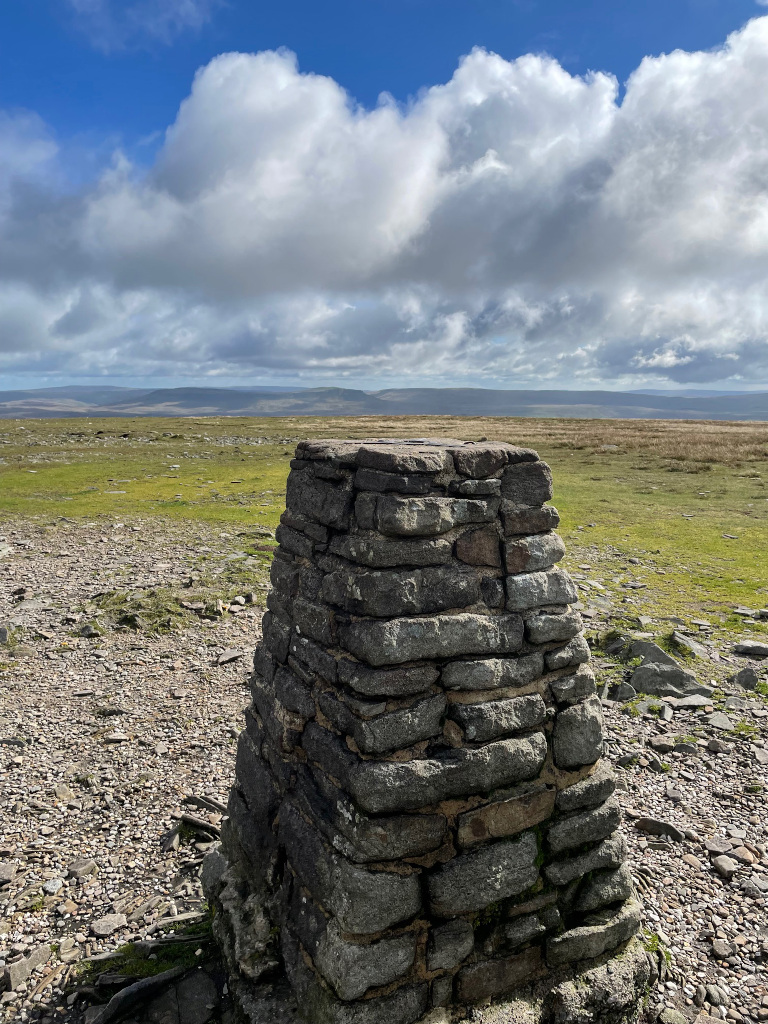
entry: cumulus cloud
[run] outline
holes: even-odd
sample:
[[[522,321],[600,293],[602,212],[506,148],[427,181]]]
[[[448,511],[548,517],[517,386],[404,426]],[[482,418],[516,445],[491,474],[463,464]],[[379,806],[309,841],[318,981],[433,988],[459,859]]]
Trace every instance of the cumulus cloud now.
[[[8,304],[12,324],[24,318],[23,294],[36,293],[40,308],[21,348],[0,342],[17,371],[47,358],[74,375],[86,368],[126,374],[269,376],[317,381],[433,379],[437,383],[635,385],[653,382],[768,381],[768,62],[767,17],[753,20],[715,51],[647,57],[630,78],[621,101],[612,75],[571,76],[553,59],[529,54],[511,62],[479,49],[463,59],[449,82],[425,90],[404,107],[384,96],[375,110],[363,109],[331,78],[300,72],[291,53],[224,54],[199,71],[151,170],[140,171],[119,155],[97,183],[75,195],[60,195],[38,172],[51,155],[40,125],[21,133],[0,253],[0,278],[14,285]]]
[[[132,3],[125,3],[121,0],[65,0],[74,15],[78,27],[85,32],[95,47],[108,52],[128,46],[149,42],[168,44],[177,36],[186,31],[200,29],[209,19],[218,0],[138,0]]]

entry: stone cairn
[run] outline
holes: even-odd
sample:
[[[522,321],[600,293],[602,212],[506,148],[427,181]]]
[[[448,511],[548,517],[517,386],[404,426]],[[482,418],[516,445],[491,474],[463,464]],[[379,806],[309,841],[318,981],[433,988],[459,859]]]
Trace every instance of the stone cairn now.
[[[236,774],[220,849],[204,868],[204,883],[217,911],[214,924],[244,1016],[256,984],[284,969],[302,1014],[312,1024],[413,1024],[432,1007],[463,1005],[511,994],[578,962],[600,963],[626,945],[639,929],[640,915],[625,858],[612,772],[602,761],[602,715],[572,581],[556,564],[565,552],[551,498],[552,473],[534,451],[505,444],[423,439],[412,441],[312,441],[299,443],[291,468],[252,683],[253,700],[238,744]]]

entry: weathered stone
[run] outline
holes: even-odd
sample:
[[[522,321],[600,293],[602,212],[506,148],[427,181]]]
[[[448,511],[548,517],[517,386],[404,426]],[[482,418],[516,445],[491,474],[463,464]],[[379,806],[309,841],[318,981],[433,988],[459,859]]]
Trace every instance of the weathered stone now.
[[[611,796],[615,789],[615,778],[610,765],[606,762],[601,762],[589,776],[570,786],[560,791],[557,795],[556,803],[558,808],[563,811],[569,811],[601,804]]]
[[[359,468],[355,474],[354,481],[356,489],[364,491],[391,492],[420,495],[429,493],[435,484],[432,476],[424,474],[420,475],[416,474],[403,475],[366,468]]]
[[[729,856],[723,855],[712,858],[712,866],[719,876],[730,881],[739,869],[739,862]]]
[[[376,532],[337,535],[330,541],[329,552],[356,563],[374,568],[388,568],[400,566],[428,566],[443,565],[451,560],[453,549],[452,540],[440,537],[428,540],[414,539],[395,541]]]
[[[338,677],[340,681],[358,692],[367,696],[381,696],[402,697],[414,695],[428,691],[440,676],[439,670],[434,665],[429,665],[389,669],[374,669],[350,659],[343,658],[338,661]]]
[[[540,652],[507,659],[489,659],[451,662],[442,668],[441,683],[445,688],[475,691],[524,686],[538,679],[543,674],[544,660]]]
[[[729,679],[730,682],[741,687],[746,690],[755,690],[759,680],[758,673],[750,666],[746,666]]]
[[[339,529],[345,529],[348,525],[352,502],[352,490],[351,481],[346,480],[338,484],[323,480],[310,470],[290,473],[287,481],[286,505],[293,510],[300,511],[302,515],[319,523]]]
[[[571,769],[596,762],[602,753],[603,741],[603,719],[600,701],[595,695],[581,703],[560,711],[556,717],[553,735],[553,755],[555,763],[559,768]]]
[[[555,801],[555,792],[551,787],[539,786],[527,791],[477,808],[460,815],[458,819],[458,842],[464,848],[482,841],[513,835],[533,827],[550,818],[554,809]]]
[[[694,674],[688,670],[676,665],[656,663],[639,665],[633,672],[630,682],[638,693],[644,693],[656,696],[666,696],[679,697],[691,694],[709,692],[708,688],[698,683]]]
[[[545,866],[544,871],[545,876],[552,884],[560,886],[565,885],[590,872],[604,868],[614,868],[619,867],[626,857],[626,844],[622,836],[613,836],[599,843],[592,849],[587,852],[565,860],[556,861]]]
[[[763,659],[768,658],[768,643],[750,639],[746,639],[733,645],[732,650],[734,654],[759,659]]]
[[[561,570],[554,569],[546,572],[533,572],[507,577],[505,582],[507,595],[506,608],[511,611],[525,611],[542,606],[559,605],[568,605],[577,600],[576,588],[568,574]]]
[[[504,927],[504,935],[509,947],[515,948],[533,940],[546,931],[545,927],[537,914],[520,915]]]
[[[356,657],[375,667],[428,658],[448,658],[463,654],[509,654],[518,650],[522,642],[522,620],[516,615],[489,616],[470,613],[415,618],[396,618],[385,621],[371,620],[357,620],[338,629],[341,644]]]
[[[590,657],[590,648],[585,638],[579,635],[564,646],[556,650],[548,652],[545,656],[547,669],[551,671],[586,663]]]
[[[515,535],[544,533],[556,529],[560,521],[559,512],[552,506],[529,506],[519,505],[504,499],[501,506],[501,518],[505,535]]]
[[[331,645],[334,641],[334,616],[332,611],[323,605],[311,603],[297,598],[292,604],[292,612],[294,627],[299,633],[325,645]]]
[[[441,719],[446,706],[446,697],[441,694],[428,697],[405,709],[380,715],[369,720],[362,720],[350,710],[348,706],[328,692],[319,696],[319,704],[323,712],[338,729],[353,738],[358,749],[365,754],[379,754],[408,747],[417,742],[437,735],[441,729]]]
[[[377,498],[374,516],[375,527],[383,534],[391,536],[428,537],[444,533],[458,526],[492,521],[496,516],[498,501],[461,498],[437,497],[402,497],[391,495],[382,495]]]
[[[352,863],[329,848],[316,830],[305,821],[290,803],[284,802],[280,811],[280,835],[293,868],[317,901],[333,914],[344,931],[360,934],[376,933],[413,916],[421,907],[419,878],[417,874],[402,875],[391,872],[371,872]]]
[[[90,926],[90,930],[93,935],[100,938],[105,938],[127,926],[127,919],[124,914],[109,914],[92,922]]]
[[[501,899],[518,894],[530,888],[540,876],[537,864],[538,850],[535,834],[528,832],[516,839],[499,841],[472,851],[460,854],[429,876],[428,888],[431,911],[440,917],[452,917],[479,910]]]
[[[335,683],[337,679],[337,663],[335,658],[322,647],[308,638],[294,634],[289,637],[289,650],[291,655],[304,665],[312,672],[317,674],[330,683]]]
[[[501,959],[488,960],[462,968],[457,977],[457,994],[460,1002],[471,1003],[490,998],[494,998],[510,992],[517,987],[531,983],[542,975],[545,969],[539,947],[534,946],[516,955]]]
[[[525,636],[532,643],[545,643],[569,640],[581,631],[583,624],[580,614],[575,611],[568,611],[561,614],[553,614],[541,612],[525,617]]]
[[[547,839],[550,850],[554,853],[560,853],[564,850],[603,839],[611,834],[618,826],[621,820],[621,809],[615,798],[611,797],[604,803],[595,808],[574,813],[567,817],[560,818],[550,825],[547,834]]]
[[[329,531],[327,527],[317,523],[307,518],[298,511],[293,509],[286,509],[282,514],[280,520],[281,524],[285,525],[297,531],[305,534],[319,544],[327,543],[329,536]]]
[[[618,868],[593,873],[590,877],[582,883],[573,906],[573,910],[583,913],[588,913],[602,908],[608,905],[629,899],[634,893],[631,875],[628,866],[625,864]]]
[[[654,642],[646,640],[635,640],[626,647],[622,654],[628,659],[643,658],[642,664],[661,664],[681,667],[675,658]]]
[[[533,728],[541,724],[546,716],[546,707],[540,695],[534,694],[525,696],[488,701],[477,704],[453,704],[450,709],[450,717],[462,727],[466,739],[473,742],[484,742],[518,731]]]
[[[444,448],[434,445],[426,445],[415,443],[392,443],[384,447],[380,445],[361,445],[356,455],[356,464],[361,467],[399,474],[427,473],[431,474],[452,471],[454,467],[450,452]]]
[[[272,612],[267,611],[262,618],[262,629],[263,641],[268,651],[280,662],[286,662],[291,638],[290,626],[286,623],[279,620]]]
[[[642,909],[636,900],[629,900],[616,911],[602,911],[587,917],[585,925],[571,929],[561,935],[550,938],[547,942],[547,962],[553,966],[588,959],[593,959],[627,941],[634,936],[639,929],[642,917]]]
[[[509,463],[517,463],[538,460],[538,454],[530,449],[517,448],[503,443],[494,445],[488,443],[476,444],[471,441],[462,446],[451,450],[456,471],[466,477],[484,477],[489,476],[497,472]]]
[[[489,525],[481,528],[467,531],[458,538],[456,544],[456,557],[461,561],[470,565],[476,565],[500,567],[502,563],[499,535],[496,526]]]
[[[504,547],[506,572],[512,574],[537,572],[550,567],[562,559],[565,553],[565,545],[561,537],[555,533],[550,532],[505,541]]]
[[[502,496],[517,505],[532,506],[541,506],[552,497],[552,475],[548,465],[542,462],[529,462],[506,466],[502,474]]]
[[[404,762],[381,762],[358,759],[335,737],[313,722],[303,732],[302,742],[309,758],[315,761],[333,777],[340,780],[360,808],[368,813],[379,814],[416,809],[475,792],[490,792],[495,789],[528,780],[538,774],[545,759],[547,743],[542,733],[537,733],[523,738],[494,741],[478,749],[463,748],[447,751],[438,757]]]
[[[339,571],[325,575],[322,586],[322,599],[357,615],[388,617],[414,615],[470,606],[480,600],[480,578],[475,571],[454,566],[446,566],[397,572]]]
[[[415,957],[415,935],[411,933],[390,937],[368,944],[350,942],[341,936],[338,923],[331,920],[315,951],[314,964],[342,1000],[359,999],[368,989],[388,984],[403,975],[412,965]]]
[[[431,929],[430,934],[427,955],[427,970],[432,971],[451,969],[457,966],[474,950],[474,930],[468,921],[457,919]]]
[[[586,664],[578,665],[575,672],[559,676],[555,679],[550,680],[549,688],[553,698],[559,706],[569,707],[589,697],[595,693],[595,678],[592,669]]]
[[[448,493],[470,497],[471,496],[486,496],[499,497],[501,493],[501,479],[491,478],[482,480],[472,479],[456,480],[451,482],[448,487]]]
[[[286,553],[307,559],[311,559],[315,546],[315,541],[305,534],[282,523],[276,529],[276,539],[280,546],[281,553]]]

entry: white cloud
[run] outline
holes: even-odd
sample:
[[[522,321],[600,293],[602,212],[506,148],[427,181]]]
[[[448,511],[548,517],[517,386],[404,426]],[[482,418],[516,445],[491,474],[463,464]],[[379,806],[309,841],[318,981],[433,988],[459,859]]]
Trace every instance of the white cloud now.
[[[200,70],[150,172],[141,173],[120,156],[98,183],[73,198],[43,189],[21,143],[10,228],[0,240],[0,273],[37,295],[49,318],[27,337],[62,370],[181,376],[263,374],[312,380],[433,379],[438,382],[624,384],[768,379],[768,47],[768,17],[752,20],[717,51],[648,57],[632,75],[619,105],[617,83],[606,74],[574,78],[551,59],[528,55],[511,62],[478,49],[462,61],[450,82],[425,90],[404,108],[385,98],[375,110],[361,109],[332,79],[299,72],[291,53],[224,54]]]
[[[170,43],[177,35],[190,30],[199,30],[209,19],[219,0],[137,0],[131,3],[125,3],[121,0],[65,0],[74,14],[79,28],[86,33],[94,46],[106,52],[137,44],[148,42]]]

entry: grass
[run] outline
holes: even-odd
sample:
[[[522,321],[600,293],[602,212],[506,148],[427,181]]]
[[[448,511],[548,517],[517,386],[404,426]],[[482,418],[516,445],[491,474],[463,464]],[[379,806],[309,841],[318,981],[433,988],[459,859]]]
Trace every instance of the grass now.
[[[561,531],[570,546],[565,565],[576,573],[581,562],[590,564],[589,575],[605,586],[617,614],[706,619],[724,636],[768,632],[763,624],[749,624],[731,613],[734,605],[758,607],[768,604],[768,579],[762,558],[768,539],[768,493],[762,476],[768,455],[768,424],[711,422],[427,417],[290,418],[266,419],[192,417],[187,419],[0,420],[0,521],[17,516],[42,518],[155,517],[247,528],[252,543],[273,533],[285,501],[285,481],[296,440],[307,437],[452,436],[464,439],[501,439],[536,448],[554,469],[555,502],[562,515]],[[644,584],[644,590],[621,586],[626,583]]]

